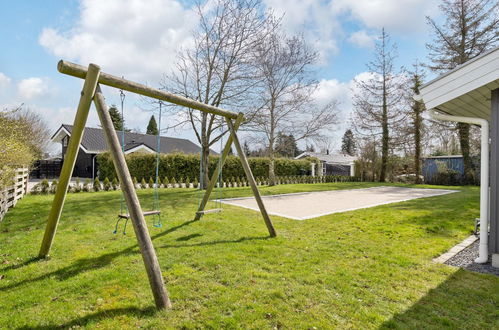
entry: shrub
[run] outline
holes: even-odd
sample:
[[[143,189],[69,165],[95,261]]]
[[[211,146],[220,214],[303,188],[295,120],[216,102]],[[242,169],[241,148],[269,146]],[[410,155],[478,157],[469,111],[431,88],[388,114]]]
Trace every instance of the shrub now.
[[[75,181],[75,183],[73,187],[73,192],[78,193],[81,191],[80,179],[78,177]]]
[[[141,179],[140,188],[144,189],[147,188],[147,184],[144,178]]]
[[[93,184],[93,190],[96,192],[100,191],[102,187],[101,188],[101,184],[98,177],[96,177]]]
[[[113,190],[117,190],[119,186],[119,183],[116,177],[114,178],[113,178],[112,182],[112,186]]]
[[[188,177],[186,177],[185,182],[185,188],[190,188],[190,178]]]
[[[197,177],[195,177],[193,181],[193,188],[197,189],[199,185],[199,183]]]
[[[133,177],[132,181],[135,188],[137,188],[137,186],[138,182],[136,177]]]
[[[82,191],[87,192],[91,191],[90,190],[89,186],[90,184],[90,179],[86,179],[83,185],[82,190]]]
[[[40,193],[45,194],[47,194],[49,191],[50,186],[48,181],[47,179],[43,179],[40,183]]]
[[[111,190],[112,187],[111,184],[110,180],[106,177],[103,182],[103,187],[105,191],[107,191]]]
[[[170,182],[169,181],[168,177],[165,176],[163,180],[163,186],[166,188],[168,188]]]
[[[50,187],[49,191],[51,194],[55,194],[55,193],[57,189],[58,181],[54,179],[51,184]],[[70,188],[70,187],[69,185],[68,188],[68,192]]]
[[[172,188],[176,188],[177,182],[174,176],[171,181]]]

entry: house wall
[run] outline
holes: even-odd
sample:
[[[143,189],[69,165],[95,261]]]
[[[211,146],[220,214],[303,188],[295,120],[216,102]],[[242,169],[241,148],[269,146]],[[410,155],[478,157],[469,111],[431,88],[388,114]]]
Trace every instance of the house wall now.
[[[326,165],[326,175],[339,175],[350,176],[351,172],[351,167],[352,166],[348,165],[327,164]]]
[[[93,159],[96,154],[88,154],[80,148],[78,153],[73,172],[72,177],[88,178],[92,178],[96,176],[97,170],[97,164],[95,161],[94,168],[94,173],[92,173]],[[69,136],[66,136],[61,140],[62,144],[62,157],[64,162],[67,149],[67,143],[69,140]]]

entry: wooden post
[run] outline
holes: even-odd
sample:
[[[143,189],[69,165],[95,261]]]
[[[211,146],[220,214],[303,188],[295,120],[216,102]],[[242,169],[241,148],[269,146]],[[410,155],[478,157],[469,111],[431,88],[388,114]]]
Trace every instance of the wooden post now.
[[[100,74],[100,67],[94,64],[90,64],[87,71],[83,88],[76,114],[71,135],[61,171],[57,188],[48,218],[44,235],[39,253],[39,257],[43,258],[48,255],[54,238],[65,200],[68,188],[76,160],[78,153],[85,125],[87,120],[90,107]]]
[[[237,136],[236,131],[231,119],[226,118],[231,135],[235,146],[239,155],[241,162],[249,183],[252,189],[253,193],[265,222],[271,237],[276,237],[276,232],[270,218],[266,210],[258,189],[250,167],[246,157],[242,149]],[[243,116],[240,113],[239,116]]]
[[[232,143],[233,143],[233,139],[230,133],[222,153],[220,157],[218,166],[216,166],[215,170],[207,187],[202,200],[196,213],[194,220],[198,220],[202,217],[203,213],[202,212],[206,206],[207,203],[220,174],[220,169],[223,167],[228,154],[230,152]],[[237,130],[244,119],[244,117],[241,113],[237,118],[234,125],[234,129]]]
[[[171,303],[165,286],[163,280],[159,263],[151,240],[140,204],[123,153],[103,96],[98,85],[95,95],[94,101],[100,120],[103,129],[105,133],[107,143],[110,149],[113,161],[123,192],[130,216],[149,280],[150,285],[152,290],[157,309],[171,308]]]

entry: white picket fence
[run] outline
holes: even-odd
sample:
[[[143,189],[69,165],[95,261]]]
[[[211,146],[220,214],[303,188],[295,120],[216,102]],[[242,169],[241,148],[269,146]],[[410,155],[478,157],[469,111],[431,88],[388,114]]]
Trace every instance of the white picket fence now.
[[[2,221],[5,215],[10,208],[16,205],[17,201],[21,199],[27,192],[28,186],[28,178],[29,172],[27,168],[20,168],[16,170],[14,180],[14,184],[8,187],[0,192],[0,221]]]

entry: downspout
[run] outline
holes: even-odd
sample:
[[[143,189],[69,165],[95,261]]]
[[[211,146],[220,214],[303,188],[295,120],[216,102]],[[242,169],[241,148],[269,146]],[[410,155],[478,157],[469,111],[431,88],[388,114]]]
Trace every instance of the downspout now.
[[[479,235],[480,239],[479,248],[479,257],[475,259],[475,263],[486,263],[488,260],[488,221],[489,199],[489,124],[487,120],[483,119],[470,117],[456,116],[441,114],[431,110],[429,112],[432,119],[457,122],[467,123],[481,126],[481,145],[480,190],[480,231]]]

